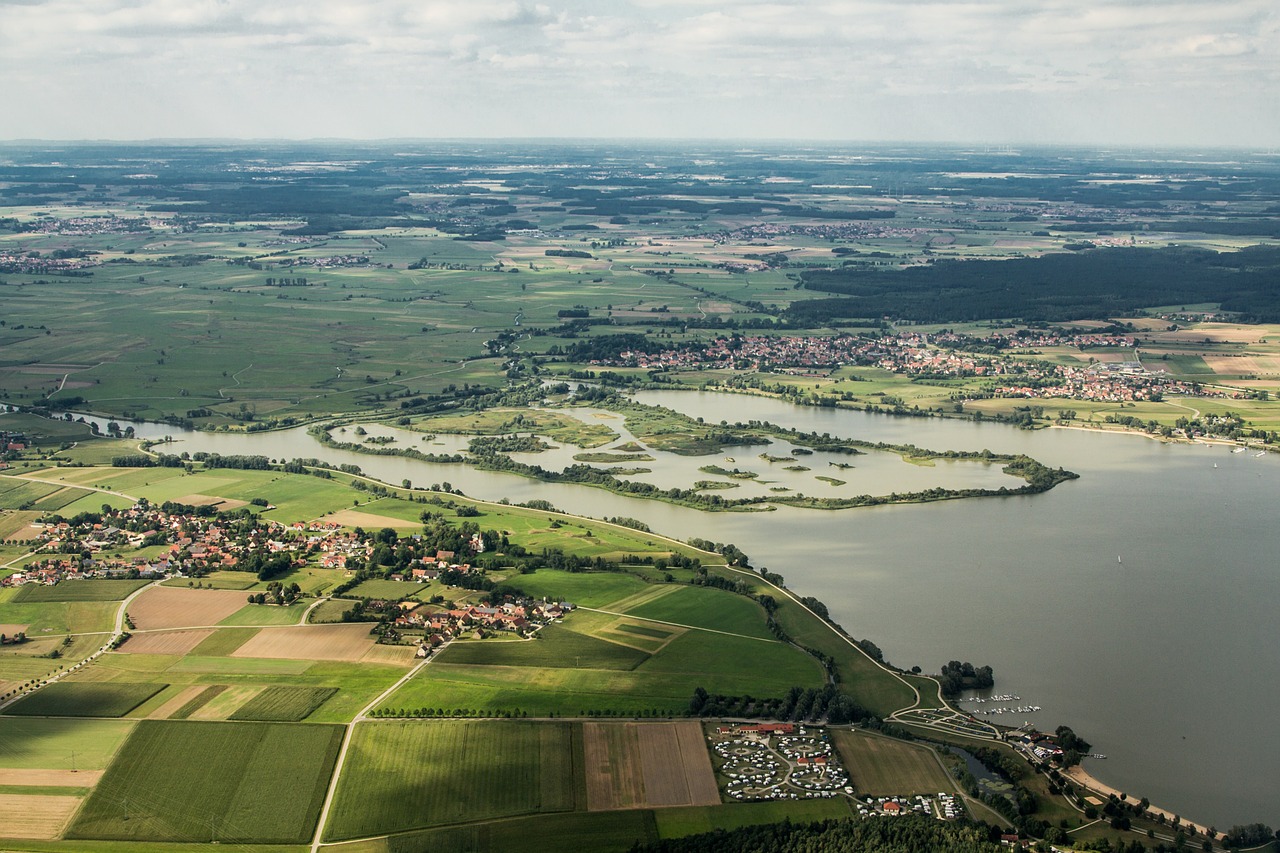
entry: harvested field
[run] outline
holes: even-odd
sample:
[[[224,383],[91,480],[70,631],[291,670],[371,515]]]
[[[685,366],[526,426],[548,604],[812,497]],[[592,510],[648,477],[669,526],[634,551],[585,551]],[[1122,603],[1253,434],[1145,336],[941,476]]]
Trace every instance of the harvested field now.
[[[1206,354],[1201,357],[1216,374],[1239,374],[1272,375],[1280,373],[1280,356],[1263,354],[1257,355],[1227,356]]]
[[[232,510],[249,505],[246,501],[199,494],[193,494],[178,498],[175,502],[192,506],[215,506],[220,510]]]
[[[245,606],[247,598],[244,592],[227,590],[201,590],[163,587],[156,587],[144,593],[130,605],[129,614],[138,629],[176,628],[214,625]]]
[[[416,646],[404,646],[396,645],[376,644],[369,648],[361,659],[363,663],[406,665],[416,659]]]
[[[950,779],[929,749],[886,738],[833,729],[832,736],[855,789],[863,795],[913,795],[955,790],[955,783]]]
[[[40,517],[41,513],[34,511],[13,511],[0,511],[0,540],[8,540],[22,542],[28,541],[38,538],[41,531],[30,523]]]
[[[300,660],[360,661],[374,645],[374,638],[369,634],[370,624],[348,624],[331,624],[265,628],[231,653],[231,657],[243,657]]]
[[[58,838],[81,802],[81,798],[73,796],[0,794],[0,826],[4,827],[3,832],[6,837],[48,840]]]
[[[105,771],[98,770],[44,769],[0,769],[0,785],[6,786],[86,788],[94,786]]]
[[[29,625],[21,624],[0,624],[0,634],[11,636],[18,633],[25,633],[29,627]]]
[[[408,529],[419,530],[421,526],[420,522],[401,519],[353,510],[343,510],[325,517],[325,521],[331,521],[347,527],[360,527],[371,531],[387,527],[398,529]]]
[[[123,652],[133,654],[145,654],[186,655],[214,632],[211,628],[202,630],[180,631],[134,634],[119,648]]]
[[[595,811],[620,809],[720,804],[721,800],[701,727],[698,722],[636,724],[583,723],[588,810]]]

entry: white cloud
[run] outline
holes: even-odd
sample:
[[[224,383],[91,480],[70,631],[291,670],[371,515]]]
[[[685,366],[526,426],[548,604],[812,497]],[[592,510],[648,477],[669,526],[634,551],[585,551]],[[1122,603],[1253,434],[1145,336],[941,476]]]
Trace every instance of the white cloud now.
[[[0,75],[10,81],[8,136],[334,135],[333,114],[343,115],[341,135],[615,135],[798,136],[1054,141],[1068,131],[1076,141],[1280,143],[1280,118],[1271,93],[1280,70],[1280,11],[1272,0],[737,0],[379,0],[362,4],[341,0],[0,0]],[[1233,126],[1229,116],[1247,114],[1249,123]]]

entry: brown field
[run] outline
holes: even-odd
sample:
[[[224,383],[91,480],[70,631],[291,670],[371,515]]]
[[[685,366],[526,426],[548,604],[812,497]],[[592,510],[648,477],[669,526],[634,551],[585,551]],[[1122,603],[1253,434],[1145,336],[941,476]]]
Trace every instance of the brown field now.
[[[29,541],[38,537],[40,531],[29,523],[40,517],[41,513],[36,511],[14,511],[0,512],[0,539],[6,539],[20,541]]]
[[[1223,374],[1244,374],[1267,375],[1280,374],[1280,355],[1271,355],[1265,354],[1234,356],[1212,355],[1206,354],[1201,357],[1214,373]]]
[[[698,722],[625,724],[583,723],[588,810],[595,811],[637,808],[700,805],[718,805],[721,801],[701,727]]]
[[[0,633],[9,636],[19,633],[25,633],[30,625],[16,624],[0,624]]]
[[[374,645],[374,639],[369,633],[370,624],[344,623],[265,628],[230,654],[233,657],[308,660],[357,661],[362,659]]]
[[[234,510],[249,504],[245,501],[201,494],[193,494],[178,498],[175,502],[193,506],[218,506],[220,510]]]
[[[388,527],[402,529],[416,529],[421,526],[421,522],[413,522],[400,519],[352,510],[343,510],[324,517],[324,521],[331,521],[346,527],[361,527],[367,530],[374,530]]]
[[[1276,334],[1276,326],[1201,323],[1191,327],[1181,328],[1176,331],[1158,331],[1152,336],[1155,341],[1170,341],[1202,343],[1207,337],[1211,343],[1233,343],[1254,344],[1261,343],[1267,336]]]
[[[945,772],[929,748],[844,730],[832,730],[834,742],[849,774],[853,785],[860,794],[881,795],[913,795],[955,790],[955,784]]]
[[[207,689],[207,685],[200,684],[186,687],[167,701],[155,709],[148,715],[148,719],[168,719],[173,713]]]
[[[213,625],[245,606],[247,598],[245,592],[226,590],[202,590],[161,587],[156,587],[146,591],[130,605],[128,613],[137,628],[144,629],[191,627]]]
[[[50,840],[58,837],[80,804],[81,798],[73,796],[27,795],[0,794],[0,827],[6,837]]]
[[[407,665],[415,660],[416,646],[402,646],[379,644],[375,644],[367,651],[361,659],[362,663]]]
[[[212,629],[134,634],[121,647],[122,652],[134,654],[186,655],[205,639],[213,633]]]
[[[105,770],[35,769],[0,769],[0,785],[37,787],[41,786],[86,788],[96,785]]]

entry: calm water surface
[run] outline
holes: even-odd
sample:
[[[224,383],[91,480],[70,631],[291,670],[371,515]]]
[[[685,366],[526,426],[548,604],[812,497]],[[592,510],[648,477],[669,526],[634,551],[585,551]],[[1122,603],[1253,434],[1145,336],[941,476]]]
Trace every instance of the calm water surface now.
[[[759,565],[781,573],[797,593],[818,596],[851,635],[873,639],[893,664],[935,671],[950,658],[994,666],[998,690],[1044,708],[1038,713],[992,717],[1000,723],[1070,724],[1109,759],[1089,762],[1091,773],[1121,789],[1218,828],[1248,822],[1280,823],[1280,730],[1273,723],[1280,696],[1280,645],[1275,638],[1275,609],[1280,600],[1280,528],[1276,514],[1280,459],[1201,446],[1167,445],[1137,437],[1068,430],[1022,431],[994,424],[892,417],[794,406],[783,401],[695,392],[644,392],[638,398],[714,422],[757,419],[838,436],[950,449],[1022,452],[1082,475],[1046,494],[831,512],[783,508],[771,513],[711,513],[621,497],[581,486],[545,484],[457,465],[439,465],[329,450],[299,430],[253,435],[186,433],[171,427],[137,423],[138,435],[181,439],[170,450],[258,453],[277,458],[314,457],[360,465],[369,474],[395,484],[406,478],[421,486],[447,481],[474,497],[520,501],[537,497],[584,516],[632,516],[669,535],[736,543]],[[847,479],[863,475],[871,493],[892,491],[895,462],[857,457]],[[662,481],[679,472],[685,484],[705,477],[696,467],[724,461],[718,456],[644,464]],[[739,464],[775,447],[729,450]]]

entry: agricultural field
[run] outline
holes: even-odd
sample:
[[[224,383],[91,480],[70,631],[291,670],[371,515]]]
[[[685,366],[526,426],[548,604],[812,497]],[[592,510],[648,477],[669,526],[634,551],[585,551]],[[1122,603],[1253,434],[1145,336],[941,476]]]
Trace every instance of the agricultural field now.
[[[760,604],[740,596],[726,595],[721,591],[710,587],[668,586],[657,588],[670,593],[630,606],[625,602],[615,602],[609,609],[617,609],[631,616],[768,639],[773,639],[766,626],[766,615]]]
[[[859,794],[880,796],[925,794],[956,790],[955,783],[944,770],[929,746],[911,744],[889,738],[852,731],[832,729],[831,734],[854,787]]]
[[[301,687],[275,686],[266,688],[232,713],[228,719],[236,720],[282,722],[299,722],[307,718],[337,692],[338,688],[332,687],[305,688]]]
[[[129,615],[138,629],[152,630],[157,629],[214,626],[246,606],[246,593],[232,590],[190,589],[159,586],[145,592],[130,604]]]
[[[30,604],[60,602],[105,602],[122,600],[135,591],[148,585],[149,581],[143,580],[76,580],[62,582],[52,586],[29,584],[21,586],[11,601],[16,604]]]
[[[388,710],[427,708],[470,713],[479,710],[495,713],[520,710],[535,715],[558,714],[577,715],[607,709],[620,713],[666,715],[683,712],[696,687],[730,695],[782,696],[793,686],[819,686],[822,682],[822,670],[816,661],[794,648],[776,641],[692,631],[658,644],[662,650],[652,654],[636,647],[645,643],[644,635],[619,636],[632,646],[580,630],[610,633],[618,620],[579,611],[566,617],[565,623],[546,626],[535,640],[521,642],[457,641],[430,665],[386,701]]]
[[[589,723],[582,723],[588,810],[597,811],[644,807],[717,805],[721,800],[701,726],[698,722],[662,723]]]
[[[231,654],[232,658],[259,658],[296,660],[359,661],[369,652],[375,643],[368,624],[352,623],[329,625],[303,625],[291,627],[269,627],[261,630]],[[414,649],[405,647],[410,658]]]
[[[165,684],[148,683],[60,681],[46,686],[5,709],[8,714],[23,716],[85,717],[122,717],[165,688]]]
[[[202,630],[174,631],[160,631],[132,634],[119,649],[123,653],[134,654],[184,655],[189,653],[215,633],[211,628]]]
[[[336,840],[535,813],[572,811],[584,807],[581,734],[575,724],[510,721],[377,721],[357,725],[325,833],[326,840]]]
[[[0,719],[0,775],[9,770],[54,771],[60,772],[105,770],[136,723],[127,720],[75,719],[5,716]]]
[[[342,727],[305,724],[141,721],[68,830],[68,838],[132,841],[188,841],[236,843],[299,843],[310,839],[342,736]]]

